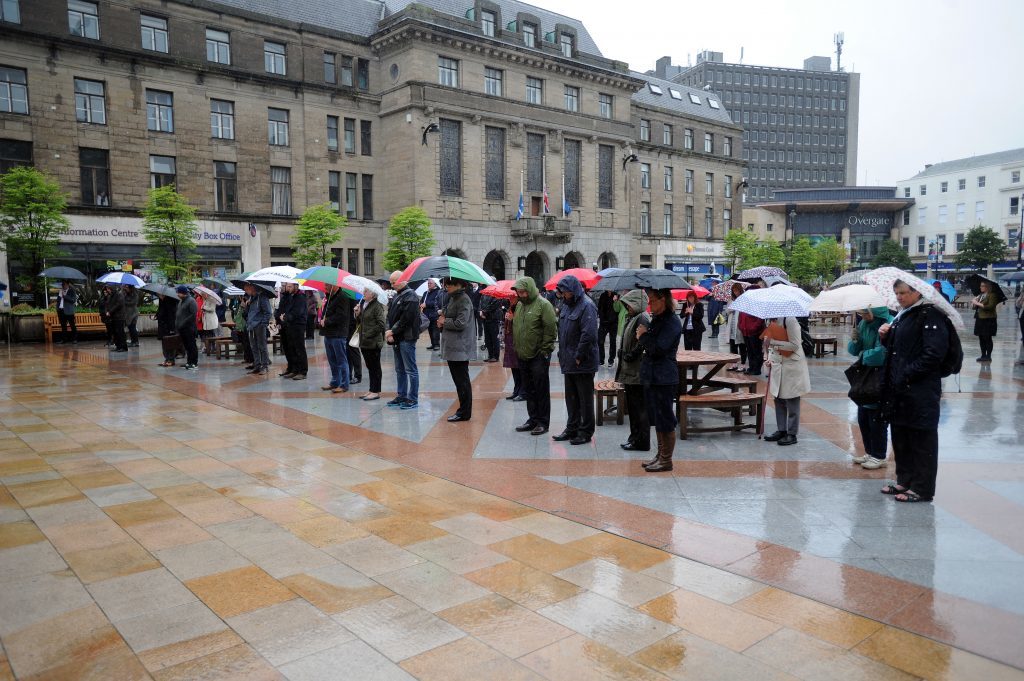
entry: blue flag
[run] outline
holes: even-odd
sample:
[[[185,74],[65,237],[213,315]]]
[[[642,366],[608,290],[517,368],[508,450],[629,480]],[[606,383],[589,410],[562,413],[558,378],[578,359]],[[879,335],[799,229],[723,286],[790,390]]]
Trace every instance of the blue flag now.
[[[563,215],[566,216],[571,215],[572,209],[569,203],[565,197],[563,197]]]
[[[517,214],[515,219],[519,220],[523,217],[525,208],[524,203],[524,198],[521,192],[519,199]]]

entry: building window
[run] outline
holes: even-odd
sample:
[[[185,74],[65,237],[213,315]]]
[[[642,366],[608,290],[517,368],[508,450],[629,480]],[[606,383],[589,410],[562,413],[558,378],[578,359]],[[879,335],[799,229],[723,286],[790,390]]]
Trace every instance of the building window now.
[[[948,189],[948,181],[944,181],[940,183],[940,193],[947,193]]]
[[[451,119],[440,119],[440,131],[441,135],[440,148],[440,194],[450,196],[462,196],[462,136],[462,123]]]
[[[692,150],[694,147],[694,135],[693,130],[689,128],[684,128],[684,143],[683,147],[687,150]]]
[[[650,120],[646,119],[640,119],[640,140],[644,142],[650,142]]]
[[[919,195],[922,196],[926,196],[927,194],[927,185],[923,184],[919,186]]]
[[[500,200],[505,198],[505,130],[501,128],[486,126],[485,131],[485,198],[494,199]]]
[[[174,131],[173,116],[173,93],[146,89],[147,111],[147,130],[170,133]]]
[[[151,188],[158,188],[170,185],[174,185],[176,181],[176,157],[168,156],[150,155]]]
[[[363,249],[363,276],[373,276],[375,271],[375,249]],[[364,174],[364,178],[369,177],[373,177]]]
[[[327,116],[327,145],[328,151],[338,152],[339,148],[339,118],[336,116]]]
[[[536,47],[537,31],[537,27],[535,24],[528,22],[524,22],[522,28],[524,46],[532,48]]]
[[[985,216],[985,201],[977,201],[975,208],[975,220],[976,224],[980,224],[984,222]]]
[[[19,0],[0,0],[0,21],[18,24],[20,21],[20,13]]]
[[[363,91],[369,90],[369,60],[360,58],[357,61],[357,84],[359,89]]]
[[[673,223],[672,204],[664,204],[663,211],[663,236],[671,236],[673,232]]]
[[[15,140],[5,139],[0,139],[0,174],[6,173],[13,168],[32,165],[32,143]]]
[[[337,54],[329,52],[324,52],[323,59],[324,81],[329,84],[337,84]]]
[[[732,137],[727,136],[723,138],[723,155],[728,157],[732,157]]]
[[[958,203],[956,206],[956,222],[961,223],[965,221],[966,211],[966,203]]]
[[[501,97],[503,92],[503,71],[495,68],[485,67],[484,74],[485,94]]]
[[[83,205],[110,206],[110,200],[109,151],[102,149],[79,148],[80,162],[80,172],[81,200]]]
[[[1011,183],[1016,184],[1020,182],[1021,173],[1019,170],[1011,171]]]
[[[1009,215],[1014,216],[1018,215],[1019,211],[1019,205],[1020,201],[1019,197],[1010,197],[1009,202]]]
[[[355,248],[348,248],[348,268],[351,274],[359,275],[359,249]]]
[[[603,94],[599,94],[599,112],[601,117],[609,119],[613,118],[613,96],[609,94]]]
[[[578,140],[565,140],[564,165],[565,180],[564,189],[565,199],[571,207],[578,207],[580,203],[580,181],[582,165],[582,143]]]
[[[927,207],[922,207],[918,206],[918,216],[917,225],[924,225],[927,220]]]
[[[351,87],[354,83],[353,76],[353,58],[348,56],[342,56],[340,62],[340,85]]]
[[[731,215],[732,213],[731,209],[723,209],[723,218],[724,230],[726,234],[731,230],[732,226],[732,219]]]
[[[909,198],[911,193],[911,190],[909,186],[904,188],[904,196],[905,198]]]
[[[268,73],[282,76],[286,75],[286,48],[284,44],[268,41],[264,41],[264,49],[265,71]]]
[[[947,223],[948,213],[948,206],[944,205],[940,205],[938,208],[938,224],[943,225]]]
[[[277,167],[271,166],[271,173],[272,207],[272,214],[277,215],[292,215],[291,196],[291,169],[287,167]]]
[[[541,79],[531,77],[527,77],[526,82],[526,98],[528,103],[535,104],[543,104],[543,80]]]
[[[692,205],[686,205],[684,208],[684,227],[686,236],[690,237],[694,236],[694,209]]]
[[[76,120],[80,122],[99,124],[105,124],[105,88],[103,82],[75,78],[74,82],[76,115]]]
[[[723,180],[724,188],[724,197],[728,199],[732,197],[732,176],[725,175]]]
[[[773,223],[767,223],[766,226],[766,232],[773,232]]]
[[[364,156],[372,156],[372,121],[366,120],[360,120],[360,154]]]
[[[673,192],[673,168],[670,166],[664,166],[664,191],[669,192]]]
[[[543,192],[544,168],[545,135],[533,133],[527,133],[527,155],[526,190],[532,192]]]
[[[454,87],[459,87],[459,61],[446,57],[439,57],[438,62],[439,84],[443,86]]]
[[[962,191],[965,190],[966,186],[966,179],[962,178],[958,180],[958,191]]]
[[[168,43],[167,20],[163,18],[143,14],[141,17],[141,43],[143,49],[164,53],[168,53]]]
[[[984,188],[986,185],[986,176],[978,176],[977,179],[977,186],[980,188]]]
[[[670,147],[673,143],[673,126],[669,124],[663,124],[663,144]]]
[[[68,13],[69,31],[71,35],[93,39],[99,39],[99,28],[97,3],[80,0],[68,0]]]
[[[562,32],[560,35],[560,49],[563,56],[571,58],[573,56],[574,46],[574,39],[571,34]]]
[[[332,210],[336,212],[340,212],[340,179],[341,173],[337,171],[329,171],[328,196],[329,202]]]
[[[565,86],[564,90],[565,106],[566,111],[579,112],[580,91],[579,87],[569,86]]]
[[[955,243],[956,251],[959,252],[963,249],[965,238],[965,233],[955,233]]]
[[[344,153],[355,154],[356,148],[356,135],[355,130],[356,120],[351,118],[344,118]]]
[[[357,192],[357,174],[353,173],[346,173],[345,200],[345,211],[347,219],[356,219],[357,214],[356,210]]]
[[[705,237],[711,237],[713,232],[713,209],[710,207],[705,207]]]
[[[925,241],[925,237],[920,235],[917,239],[917,252],[924,255],[926,246]]]
[[[650,235],[651,232],[650,227],[650,212],[651,206],[650,202],[641,202],[640,207],[640,233],[643,235]]]
[[[640,170],[640,185],[642,189],[650,189],[651,171],[651,165],[648,163],[641,163]]]
[[[484,10],[481,13],[481,25],[484,35],[494,38],[497,19],[495,12]]]
[[[206,29],[206,43],[207,61],[222,64],[231,65],[230,46],[230,37],[227,32],[211,29]]]
[[[215,201],[216,210],[220,212],[237,212],[238,208],[237,201],[237,176],[236,163],[230,162],[214,161]]]
[[[910,210],[905,210],[901,212],[903,216],[902,221],[903,226],[910,226]]]
[[[713,133],[705,133],[704,138],[704,153],[713,153]]]
[[[614,147],[609,145],[599,145],[598,152],[599,159],[598,178],[598,208],[613,209],[613,189],[615,153]]]
[[[268,108],[268,141],[271,146],[289,146],[289,111],[284,109]]]
[[[902,246],[904,251],[909,255],[910,253],[910,242],[909,238],[905,237],[902,240]]]
[[[713,173],[705,173],[705,187],[707,196],[712,196],[714,192],[713,193],[714,181],[714,177]]]
[[[213,138],[230,140],[234,139],[234,107],[233,102],[222,100],[211,99],[211,135]]]
[[[373,175],[369,174],[362,174],[362,220],[368,221],[373,219]],[[366,274],[372,273],[373,269],[371,261],[371,266],[364,269]],[[369,252],[372,254],[372,250]]]
[[[693,194],[694,190],[694,170],[686,169],[684,176],[684,189],[687,194]]]

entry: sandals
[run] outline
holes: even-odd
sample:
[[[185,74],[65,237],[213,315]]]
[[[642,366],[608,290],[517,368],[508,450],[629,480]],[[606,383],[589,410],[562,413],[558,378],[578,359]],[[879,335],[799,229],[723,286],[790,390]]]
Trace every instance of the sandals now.
[[[907,490],[894,496],[895,501],[903,503],[927,502],[932,500],[930,499],[926,499],[911,490]]]
[[[881,493],[887,495],[898,495],[906,493],[908,488],[904,488],[893,482],[886,485],[880,490]]]

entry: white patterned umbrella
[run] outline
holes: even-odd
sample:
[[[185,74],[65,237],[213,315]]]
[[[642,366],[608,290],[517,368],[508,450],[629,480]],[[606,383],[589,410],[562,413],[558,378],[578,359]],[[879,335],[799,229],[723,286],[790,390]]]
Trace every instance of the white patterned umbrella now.
[[[810,311],[831,312],[847,312],[885,306],[885,299],[871,286],[864,284],[853,284],[821,292],[810,305]]]
[[[372,280],[358,275],[348,275],[342,282],[351,286],[364,295],[364,298],[369,297],[376,297],[381,304],[387,307],[388,303],[387,294],[379,284]]]
[[[745,270],[735,275],[734,278],[740,280],[748,280],[765,279],[765,277],[779,277],[788,278],[787,272],[779,268],[770,266],[760,266]]]
[[[829,288],[833,289],[854,284],[865,284],[865,275],[872,270],[863,269],[865,270],[857,270],[845,273],[829,284]]]
[[[805,292],[795,287],[782,285],[764,289],[749,289],[735,300],[731,302],[729,307],[731,311],[743,312],[762,319],[770,319],[786,317],[805,317],[809,315],[809,306],[813,299]]]
[[[900,309],[893,287],[895,281],[902,281],[915,290],[921,293],[923,298],[948,316],[956,329],[965,329],[963,320],[960,314],[935,288],[916,276],[893,267],[883,267],[864,274],[865,282],[881,295],[889,309]]]
[[[246,277],[246,281],[261,281],[270,282],[293,283],[296,275],[303,271],[298,268],[289,266],[271,266],[254,271],[250,275]]]

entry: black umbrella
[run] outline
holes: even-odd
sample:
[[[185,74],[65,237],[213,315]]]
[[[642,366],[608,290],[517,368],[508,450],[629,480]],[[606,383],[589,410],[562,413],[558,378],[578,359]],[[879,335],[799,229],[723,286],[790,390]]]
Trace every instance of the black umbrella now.
[[[151,293],[172,297],[176,296],[176,288],[155,283],[148,283],[141,288],[144,290]]]
[[[253,280],[233,279],[229,283],[243,290],[246,285],[250,285],[261,290],[273,298],[277,298],[275,282]]]
[[[615,291],[641,288],[650,289],[691,289],[692,287],[684,278],[677,274],[665,269],[635,268],[633,269],[622,269],[611,272],[592,287],[591,291]]]
[[[85,274],[74,268],[63,266],[56,266],[48,268],[41,272],[39,276],[49,278],[64,280],[74,280],[85,281],[87,278]]]
[[[1003,282],[1017,282],[1024,281],[1024,271],[1018,271],[1005,275],[999,279]]]
[[[995,295],[999,303],[1005,302],[1007,298],[999,283],[981,274],[970,274],[965,281],[973,293],[977,295],[981,293],[981,283],[984,282],[988,283],[990,292]]]
[[[214,285],[218,287],[225,288],[231,286],[231,283],[225,279],[216,277],[202,277],[202,283],[210,285]]]

